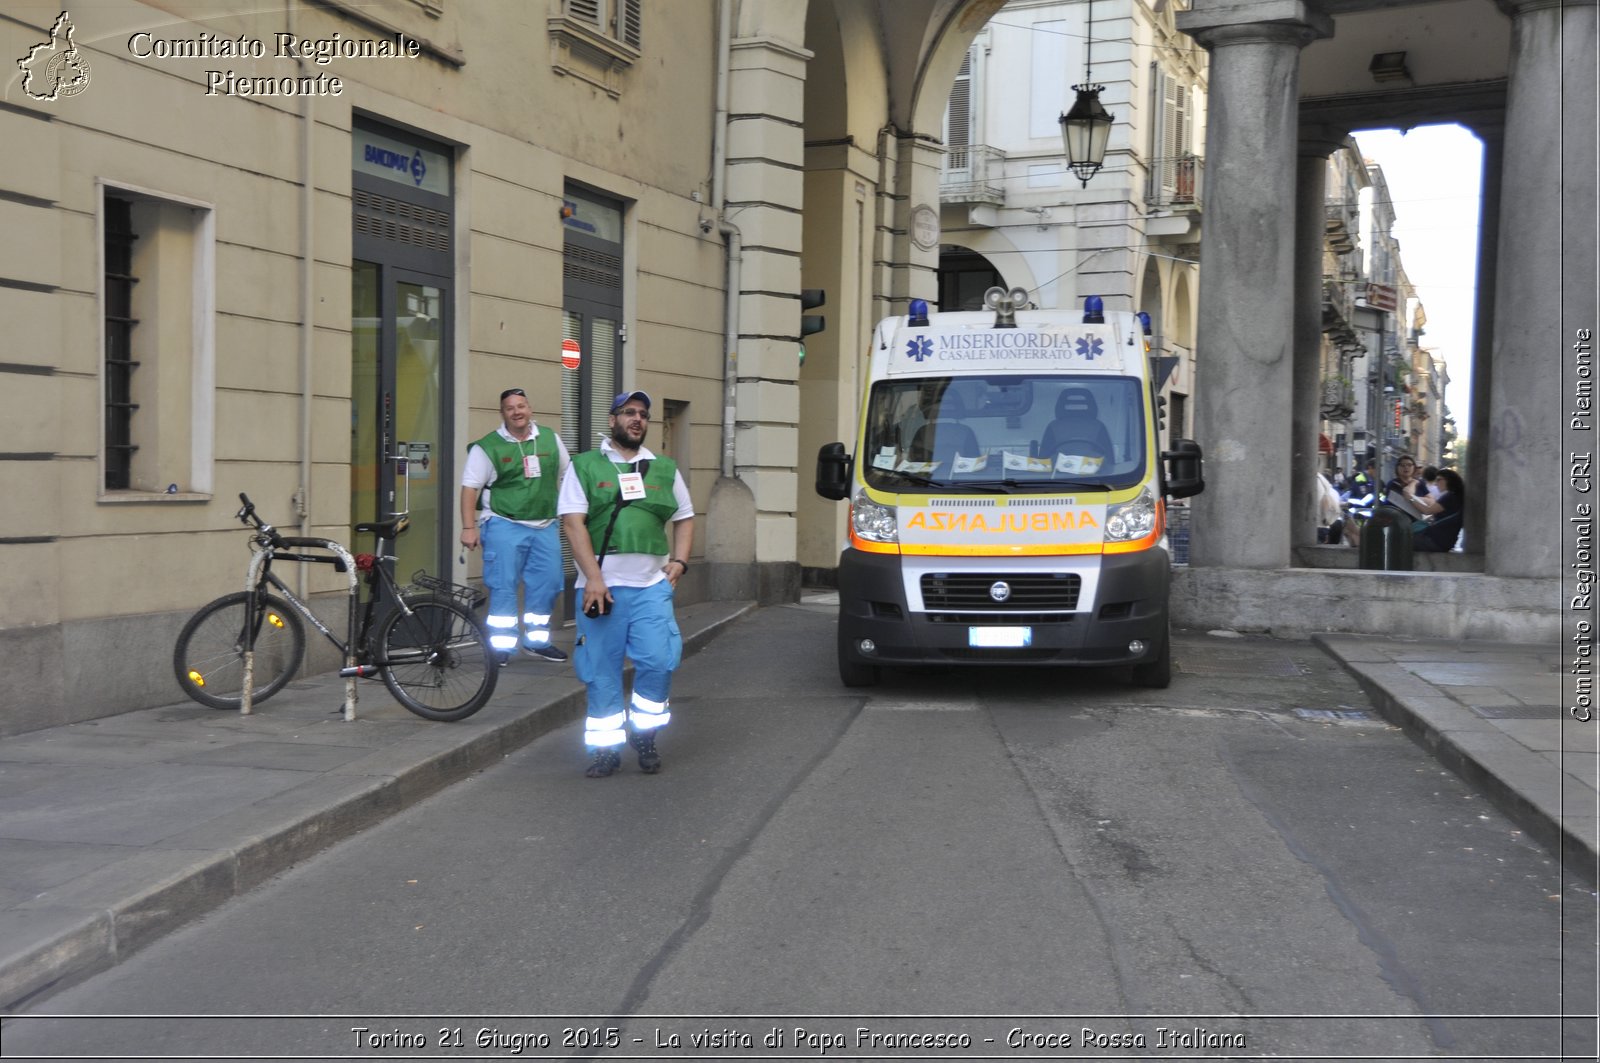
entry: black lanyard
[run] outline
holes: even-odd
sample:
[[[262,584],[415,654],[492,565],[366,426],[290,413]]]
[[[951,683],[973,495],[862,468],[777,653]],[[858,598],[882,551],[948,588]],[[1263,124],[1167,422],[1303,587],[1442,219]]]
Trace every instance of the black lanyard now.
[[[622,498],[619,482],[619,495],[618,500],[602,540],[602,545],[596,559],[597,567],[601,565],[608,550],[612,534],[621,511],[635,499]],[[652,459],[643,459],[630,464],[628,472],[638,472],[641,478],[641,487],[643,477],[648,471]]]

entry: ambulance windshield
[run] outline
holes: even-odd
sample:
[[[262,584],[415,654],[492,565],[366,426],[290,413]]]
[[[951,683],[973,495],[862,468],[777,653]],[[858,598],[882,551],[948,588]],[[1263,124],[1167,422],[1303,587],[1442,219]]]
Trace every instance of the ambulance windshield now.
[[[857,460],[867,483],[881,490],[907,491],[922,487],[950,487],[977,490],[1059,490],[1066,487],[1112,489],[1137,485],[1146,476],[1145,411],[1139,379],[1124,376],[1011,375],[898,378],[876,383],[870,392],[865,445]]]

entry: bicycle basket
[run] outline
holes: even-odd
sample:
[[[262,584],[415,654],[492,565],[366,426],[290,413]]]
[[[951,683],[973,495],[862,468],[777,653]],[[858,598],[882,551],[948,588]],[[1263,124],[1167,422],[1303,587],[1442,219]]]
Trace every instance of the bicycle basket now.
[[[424,570],[420,570],[412,575],[411,586],[420,591],[452,598],[470,610],[475,609],[487,599],[488,593],[485,588],[460,585],[444,579],[427,574]]]

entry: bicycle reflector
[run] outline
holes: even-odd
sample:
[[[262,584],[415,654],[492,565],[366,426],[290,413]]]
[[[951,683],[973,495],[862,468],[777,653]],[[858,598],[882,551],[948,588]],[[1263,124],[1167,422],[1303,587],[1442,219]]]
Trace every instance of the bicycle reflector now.
[[[189,680],[197,687],[202,687],[206,684],[204,678],[197,670],[190,670],[188,673]]]
[[[269,612],[266,616],[267,622],[276,628],[284,628],[284,623],[283,617],[275,612]]]
[[[357,569],[362,572],[369,572],[373,568],[376,559],[374,554],[369,553],[360,553],[355,555]]]

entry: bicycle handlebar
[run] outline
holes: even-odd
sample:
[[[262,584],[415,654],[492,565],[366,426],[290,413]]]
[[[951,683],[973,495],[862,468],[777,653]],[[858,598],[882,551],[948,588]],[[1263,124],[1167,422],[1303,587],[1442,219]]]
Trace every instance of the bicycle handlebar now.
[[[257,515],[254,504],[246,494],[241,492],[239,496],[242,505],[236,516],[242,523],[255,528],[259,536],[263,538],[274,547],[280,547],[284,545],[284,540],[274,527],[263,520]]]

